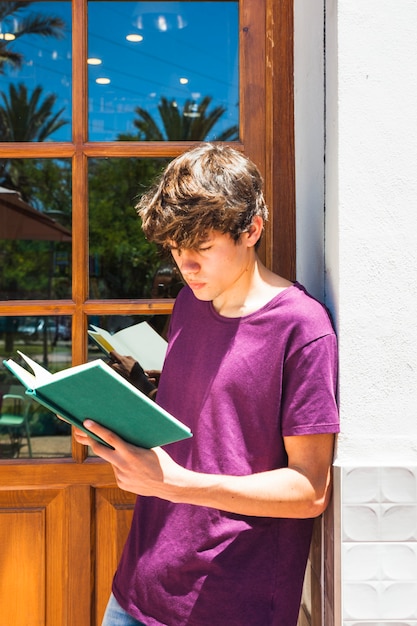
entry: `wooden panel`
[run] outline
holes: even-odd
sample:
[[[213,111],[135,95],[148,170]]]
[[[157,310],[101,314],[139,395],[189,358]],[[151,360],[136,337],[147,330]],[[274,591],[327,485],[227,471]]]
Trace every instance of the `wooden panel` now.
[[[1,562],[0,587],[1,624],[17,626],[95,626],[100,624],[111,589],[111,582],[130,526],[135,499],[135,495],[119,490],[114,484],[113,474],[109,465],[97,460],[90,460],[83,464],[65,463],[52,463],[48,466],[32,465],[17,467],[12,464],[0,466],[0,545]],[[53,488],[41,488],[49,481]],[[6,487],[7,481],[17,484]],[[23,594],[26,601],[20,602]]]
[[[121,491],[115,488],[100,488],[96,490],[95,505],[96,522],[95,551],[95,624],[100,625],[108,601],[113,577],[126,539],[129,531],[133,513],[133,509],[136,498],[133,494]]]
[[[43,623],[45,614],[44,590],[45,584],[45,549],[44,532],[45,520],[43,511],[36,509],[24,514],[16,512],[7,513],[0,518],[0,530],[1,562],[0,587],[1,610],[3,623],[18,626],[29,626]],[[32,606],[31,616],[27,615],[27,605]],[[22,603],[22,596],[26,598]]]
[[[54,490],[0,492],[0,547],[1,553],[0,598],[2,623],[17,626],[38,626],[43,623],[48,626],[65,623],[65,586],[63,576],[67,547],[63,530],[65,523],[65,493]],[[50,593],[44,593],[50,585]]]

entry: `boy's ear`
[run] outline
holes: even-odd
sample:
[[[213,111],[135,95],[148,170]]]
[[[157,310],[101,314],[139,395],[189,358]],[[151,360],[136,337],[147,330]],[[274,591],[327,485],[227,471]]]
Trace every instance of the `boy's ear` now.
[[[254,246],[258,241],[262,234],[264,224],[263,220],[261,216],[254,216],[252,223],[249,227],[247,231],[247,242],[248,246]]]

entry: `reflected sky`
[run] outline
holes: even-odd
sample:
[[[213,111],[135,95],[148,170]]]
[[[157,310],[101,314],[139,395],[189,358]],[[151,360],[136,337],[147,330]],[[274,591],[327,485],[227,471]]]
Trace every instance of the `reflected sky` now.
[[[162,96],[182,107],[187,99],[198,103],[205,95],[213,98],[209,109],[220,105],[226,109],[216,126],[214,136],[238,123],[238,2],[154,2],[98,1],[88,3],[88,56],[97,62],[88,66],[88,84],[89,138],[94,141],[114,140],[121,134],[138,134],[133,122],[136,106],[146,109],[160,126],[157,107]],[[68,26],[63,39],[28,35],[12,42],[9,46],[23,54],[24,62],[19,71],[6,66],[4,75],[0,75],[0,89],[8,93],[8,83],[18,84],[22,81],[30,92],[41,84],[45,94],[52,92],[58,95],[54,108],[55,112],[64,109],[62,117],[69,122],[48,139],[69,141],[71,137],[71,2],[35,2],[26,11],[61,16]],[[3,33],[7,25],[2,24]]]

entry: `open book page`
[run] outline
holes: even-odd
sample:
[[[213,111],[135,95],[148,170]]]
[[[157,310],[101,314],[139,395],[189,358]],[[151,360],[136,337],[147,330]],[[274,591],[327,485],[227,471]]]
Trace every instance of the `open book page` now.
[[[92,326],[93,330],[89,330],[88,333],[89,335],[99,346],[107,355],[112,351],[116,350],[115,346],[111,342],[111,336],[108,332],[103,329],[99,329],[96,327]]]
[[[49,383],[64,379],[77,373],[95,366],[98,361],[107,367],[103,360],[99,360],[93,361],[61,370],[52,374],[42,366],[20,351],[17,351],[20,357],[31,367],[33,374],[12,359],[3,362],[6,367],[13,373],[28,390],[35,390],[44,386]],[[119,375],[109,368],[111,373],[118,377]],[[124,379],[120,380],[123,384]]]
[[[28,389],[36,389],[36,387],[50,381],[53,375],[40,365],[21,352],[17,351],[21,358],[31,367],[33,374],[11,359],[3,362],[15,375],[22,384]]]
[[[123,329],[112,335],[107,331],[96,326],[91,325],[92,330],[88,330],[89,334],[100,346],[106,352],[113,350],[124,356],[131,356],[136,359],[145,370],[154,370],[161,371],[166,354],[167,346],[167,342],[146,322],[142,322]]]

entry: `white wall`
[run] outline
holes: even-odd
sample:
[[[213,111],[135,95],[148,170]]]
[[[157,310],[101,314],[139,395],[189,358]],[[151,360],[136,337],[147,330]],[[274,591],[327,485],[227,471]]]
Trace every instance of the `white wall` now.
[[[338,447],[338,460],[380,462],[417,460],[417,0],[325,0],[326,82],[325,197],[323,193],[323,132],[321,122],[323,85],[322,72],[323,2],[295,0],[296,180],[297,184],[297,275],[319,298],[323,279],[326,300],[336,319],[340,352],[340,402],[342,429]],[[319,255],[326,261],[322,272]],[[325,235],[320,229],[325,218]]]
[[[325,153],[324,194],[318,172],[323,159],[316,144],[319,113],[314,106],[309,117],[306,103],[312,98],[318,107],[323,83],[320,78],[321,60],[310,49],[319,42],[320,26],[312,11],[322,16],[320,3],[295,0],[296,141],[297,211],[297,268],[307,287],[317,289],[321,280],[313,275],[319,265],[316,260],[321,245],[325,300],[334,315],[339,339],[341,432],[335,462],[333,502],[325,519],[323,535],[328,555],[335,553],[334,561],[324,563],[323,616],[325,626],[390,626],[394,623],[417,626],[417,0],[324,0],[325,64]],[[320,239],[320,213],[324,219],[324,233]]]
[[[327,180],[330,187],[326,210],[338,217],[330,220],[326,229],[328,245],[326,261],[328,267],[337,266],[337,316],[340,347],[340,402],[343,431],[339,441],[339,460],[356,458],[362,462],[411,462],[417,459],[417,88],[417,0],[330,0],[327,4],[327,32],[330,41],[337,42],[337,48],[329,48],[326,55],[329,72],[327,79],[328,111],[337,112],[337,120],[329,118],[328,143],[334,158],[327,158]],[[331,238],[337,239],[337,246],[331,244]]]

